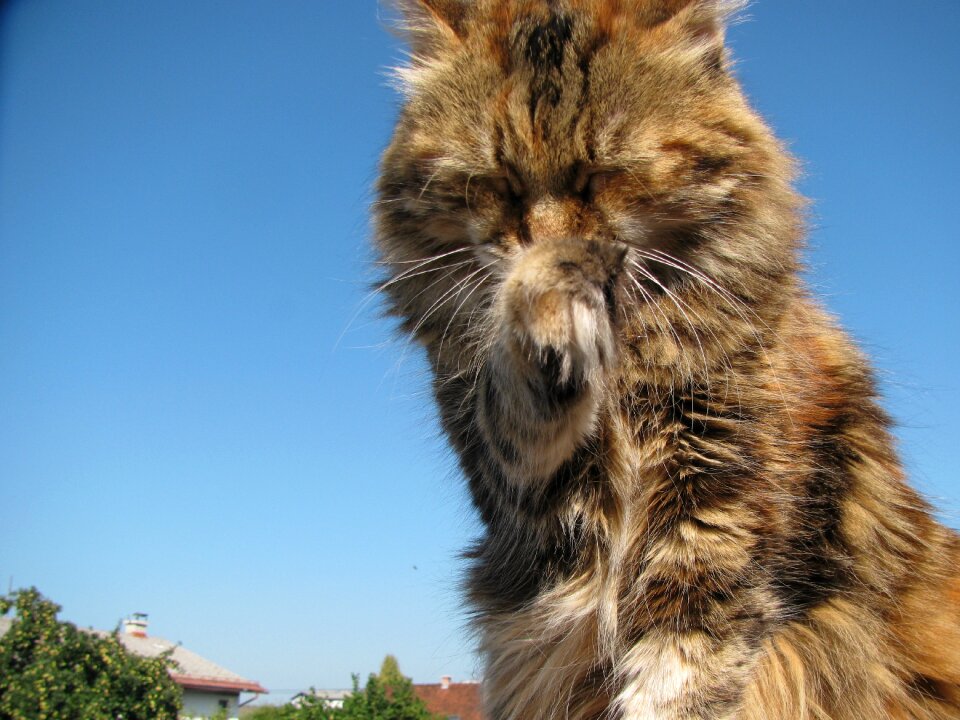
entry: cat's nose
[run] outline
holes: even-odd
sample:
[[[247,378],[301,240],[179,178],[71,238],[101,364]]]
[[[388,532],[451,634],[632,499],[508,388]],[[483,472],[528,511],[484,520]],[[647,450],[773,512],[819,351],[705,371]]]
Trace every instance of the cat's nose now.
[[[529,241],[533,244],[552,241],[582,235],[583,228],[577,226],[581,224],[578,218],[578,211],[577,204],[573,199],[567,198],[546,197],[537,200],[529,207],[526,219]]]

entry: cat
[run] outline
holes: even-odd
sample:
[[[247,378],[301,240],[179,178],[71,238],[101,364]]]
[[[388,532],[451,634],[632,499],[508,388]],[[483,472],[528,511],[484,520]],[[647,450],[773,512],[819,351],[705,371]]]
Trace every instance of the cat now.
[[[793,187],[794,162],[743,97],[724,45],[724,24],[741,3],[713,0],[401,0],[402,21],[411,49],[410,63],[396,72],[405,100],[391,141],[383,156],[374,209],[375,239],[389,312],[427,351],[442,425],[460,462],[484,530],[469,555],[466,589],[483,659],[486,714],[493,720],[852,720],[960,718],[960,542],[904,479],[868,362],[810,294],[800,277],[805,203]]]

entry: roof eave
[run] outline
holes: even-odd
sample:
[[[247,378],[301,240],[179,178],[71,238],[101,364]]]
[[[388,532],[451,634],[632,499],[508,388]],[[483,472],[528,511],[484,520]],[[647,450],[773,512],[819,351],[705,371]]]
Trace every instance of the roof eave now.
[[[247,692],[261,694],[265,694],[269,691],[262,687],[259,683],[251,681],[232,681],[192,676],[175,673],[170,673],[172,679],[183,688],[204,691],[228,691]]]

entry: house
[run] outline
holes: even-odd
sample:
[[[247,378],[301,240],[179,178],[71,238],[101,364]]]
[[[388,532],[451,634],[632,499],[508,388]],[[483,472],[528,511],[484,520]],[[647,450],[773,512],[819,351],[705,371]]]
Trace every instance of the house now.
[[[322,699],[328,707],[338,709],[342,708],[345,699],[354,692],[350,689],[319,690],[310,688],[310,691],[297,693],[289,702],[295,707],[300,708],[303,704],[303,699],[308,696]]]
[[[183,707],[181,718],[190,720],[211,717],[225,710],[228,720],[238,720],[241,693],[263,694],[268,692],[259,683],[246,679],[171,641],[147,635],[147,616],[138,612],[125,621],[118,639],[128,651],[143,657],[155,657],[168,652],[177,666],[170,671],[171,678],[183,689]],[[0,617],[0,638],[6,633],[13,620],[7,617]],[[104,631],[80,629],[102,637],[112,634]]]
[[[443,676],[439,684],[413,684],[414,693],[424,702],[430,712],[444,716],[449,720],[485,720],[482,710],[481,697],[481,685],[477,682],[467,682],[453,683],[451,676]]]
[[[170,672],[171,677],[183,690],[183,703],[182,718],[209,718],[226,709],[227,720],[235,720],[239,717],[240,693],[262,694],[269,692],[258,683],[242,677],[183,647],[179,644],[157,637],[147,635],[147,616],[138,612],[124,621],[123,630],[118,636],[120,641],[129,652],[145,657],[155,657],[163,653],[172,651],[170,657],[178,666]],[[101,631],[92,631],[101,634],[108,634]]]

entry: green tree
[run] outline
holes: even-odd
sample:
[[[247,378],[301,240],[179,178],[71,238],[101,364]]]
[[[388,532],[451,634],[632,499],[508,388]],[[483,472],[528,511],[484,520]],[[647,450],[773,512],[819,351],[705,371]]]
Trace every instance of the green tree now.
[[[398,661],[394,655],[388,653],[383,660],[378,677],[379,682],[384,686],[388,688],[392,687],[400,683],[406,679],[400,671]]]
[[[6,634],[0,640],[0,720],[168,720],[176,720],[181,707],[182,691],[171,678],[168,671],[173,663],[168,657],[144,658],[128,653],[115,635],[101,636],[79,630],[72,624],[58,621],[57,617],[60,607],[43,597],[35,588],[0,597],[0,616],[15,611],[15,618]]]
[[[384,660],[379,675],[371,674],[362,690],[359,685],[359,676],[353,675],[353,692],[344,699],[343,708],[331,708],[326,701],[308,693],[300,699],[298,707],[290,704],[280,707],[262,707],[246,716],[244,720],[444,720],[443,716],[431,714],[421,699],[416,696],[410,679],[402,675],[395,657],[388,655]]]
[[[441,717],[430,713],[421,699],[416,696],[411,680],[402,676],[396,667],[396,675],[388,688],[377,675],[370,674],[363,692],[359,688],[359,678],[355,675],[353,679],[353,693],[344,700],[343,708],[331,717],[337,720],[442,720]]]

